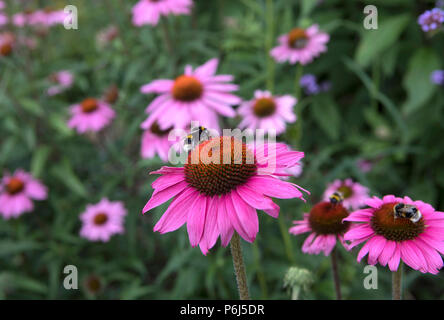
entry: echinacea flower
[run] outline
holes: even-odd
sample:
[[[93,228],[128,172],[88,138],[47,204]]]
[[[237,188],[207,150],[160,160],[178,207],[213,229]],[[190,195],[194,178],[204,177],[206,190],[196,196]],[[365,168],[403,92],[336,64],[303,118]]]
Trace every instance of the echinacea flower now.
[[[48,88],[47,92],[49,96],[53,96],[58,94],[71,87],[72,85],[74,76],[73,75],[70,71],[66,70],[62,70],[60,71],[55,73],[51,75],[50,75],[49,79],[54,85],[49,88]]]
[[[187,162],[183,167],[163,167],[159,170],[150,173],[163,175],[152,184],[154,191],[151,198],[143,209],[144,213],[173,198],[169,207],[154,227],[154,231],[164,233],[176,230],[186,223],[190,242],[192,247],[199,245],[204,255],[213,247],[220,235],[222,246],[227,246],[235,231],[244,239],[249,242],[254,242],[259,229],[257,209],[264,211],[272,217],[277,218],[280,208],[270,198],[299,198],[303,200],[303,196],[298,185],[280,180],[273,176],[274,172],[270,162],[275,163],[275,168],[293,167],[303,156],[302,152],[288,150],[287,146],[282,144],[267,144],[253,148],[238,140],[233,137],[224,136],[212,138],[203,142],[190,151]]]
[[[344,221],[355,223],[344,236],[344,240],[350,241],[350,248],[365,242],[358,255],[357,259],[359,263],[368,253],[368,262],[371,266],[378,263],[383,266],[387,265],[391,271],[397,271],[401,260],[414,269],[426,273],[436,274],[443,266],[442,258],[439,253],[444,254],[444,213],[436,211],[431,205],[420,201],[413,201],[408,197],[400,198],[389,194],[381,199],[375,197],[367,199],[366,203],[369,207],[351,213]],[[394,207],[400,203],[413,206],[420,212],[421,218],[415,222],[408,218],[399,216],[395,218]]]
[[[9,19],[7,15],[2,12],[0,12],[0,26],[6,25],[8,23]]]
[[[290,95],[274,96],[268,91],[264,91],[256,90],[254,94],[254,99],[242,103],[237,112],[244,118],[239,125],[239,128],[248,128],[253,130],[258,129],[262,129],[266,131],[275,130],[276,134],[278,135],[284,132],[286,128],[286,123],[292,123],[296,121],[296,116],[293,111],[293,108],[297,101],[297,99]]]
[[[82,134],[88,131],[95,132],[99,131],[109,124],[115,116],[115,112],[106,102],[92,98],[87,98],[79,104],[74,105],[70,107],[70,111],[72,115],[68,123],[68,127],[76,129],[78,133]]]
[[[80,231],[80,236],[91,241],[100,241],[105,242],[109,241],[112,235],[124,233],[124,217],[126,216],[127,212],[122,202],[117,201],[113,203],[106,198],[103,198],[100,202],[94,205],[87,205],[85,212],[81,214],[80,218],[82,222],[82,227]]]
[[[347,208],[353,210],[357,210],[365,204],[365,201],[368,197],[369,190],[365,187],[351,179],[341,180],[337,179],[332,183],[328,185],[323,197],[327,201],[331,195],[335,192],[340,192],[344,198],[343,205]]]
[[[431,74],[430,79],[433,84],[440,85],[444,85],[444,70],[434,70]]]
[[[434,31],[435,30],[442,26],[442,25],[444,21],[444,10],[443,10],[439,8],[433,8],[432,10],[428,10],[426,11],[418,17],[418,23],[421,27],[424,32]]]
[[[173,145],[175,141],[169,141],[168,137],[171,129],[164,130],[160,129],[156,121],[149,129],[145,130],[142,136],[141,147],[141,156],[148,159],[153,158],[156,154],[160,157],[162,161],[167,162],[168,160],[169,149]]]
[[[320,31],[318,25],[315,24],[306,29],[300,28],[294,28],[287,34],[281,35],[278,39],[279,45],[271,50],[270,54],[277,62],[282,63],[287,61],[291,64],[294,64],[298,62],[305,65],[313,61],[314,58],[319,56],[319,55],[327,50],[326,44],[329,40],[329,35]]]
[[[188,15],[190,14],[193,3],[191,0],[141,0],[132,8],[132,14],[133,16],[132,21],[134,25],[139,27],[146,24],[153,25],[157,25],[161,16],[167,16],[171,14],[176,15]]]
[[[0,56],[9,56],[12,52],[15,46],[16,42],[14,34],[13,34],[9,32],[3,32],[5,33],[0,33]]]
[[[18,217],[24,213],[32,211],[34,207],[33,200],[43,200],[47,198],[47,188],[38,180],[34,178],[28,173],[22,170],[17,170],[13,175],[6,174],[0,182],[0,214],[6,219]]]
[[[310,254],[320,254],[321,252],[326,256],[330,255],[338,240],[339,240],[344,247],[348,248],[344,241],[344,233],[349,229],[350,223],[342,221],[350,214],[341,203],[334,203],[330,201],[323,201],[313,206],[309,213],[304,213],[304,219],[299,221],[292,221],[295,225],[289,229],[289,232],[294,235],[298,235],[304,233],[311,233],[304,242],[302,248],[302,252]]]
[[[239,104],[242,100],[229,92],[238,90],[238,86],[230,83],[234,77],[230,75],[215,75],[218,65],[218,59],[212,59],[194,70],[188,64],[185,68],[185,73],[174,80],[169,80],[163,79],[154,81],[141,87],[141,92],[146,94],[155,93],[160,94],[157,98],[152,101],[145,111],[149,113],[148,117],[141,126],[144,129],[148,129],[156,121],[162,130],[172,127],[179,129],[184,129],[193,121],[197,121],[204,126],[213,129],[219,130],[218,118],[218,114],[228,117],[235,117],[235,112],[231,106]]]

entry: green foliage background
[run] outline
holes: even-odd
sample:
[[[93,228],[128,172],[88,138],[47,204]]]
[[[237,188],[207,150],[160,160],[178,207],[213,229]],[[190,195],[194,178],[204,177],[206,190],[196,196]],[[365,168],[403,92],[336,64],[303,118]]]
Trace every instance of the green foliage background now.
[[[138,92],[141,85],[158,78],[174,78],[188,63],[197,66],[214,57],[222,59],[217,73],[234,74],[241,98],[250,99],[255,89],[270,89],[277,94],[297,94],[300,101],[295,108],[299,118],[280,139],[305,152],[304,173],[295,182],[311,191],[307,205],[298,200],[278,201],[282,209],[278,221],[260,212],[260,231],[254,244],[243,244],[252,298],[262,299],[289,299],[289,294],[283,287],[284,274],[289,267],[298,266],[312,270],[315,281],[303,298],[314,299],[333,299],[334,295],[329,259],[322,256],[303,255],[300,249],[305,236],[294,237],[287,234],[292,221],[299,218],[319,199],[326,185],[334,179],[351,177],[370,188],[373,195],[395,194],[429,202],[438,210],[444,211],[444,132],[444,89],[430,84],[430,72],[443,66],[444,34],[427,37],[416,23],[417,15],[434,6],[432,1],[376,0],[366,1],[258,0],[196,0],[192,16],[168,17],[167,24],[173,46],[172,53],[166,49],[162,26],[137,28],[131,25],[131,8],[136,1],[111,0],[93,1],[69,1],[79,7],[79,30],[66,30],[60,26],[52,28],[46,36],[38,38],[38,48],[32,51],[18,50],[9,58],[0,58],[0,173],[24,167],[49,187],[49,200],[36,203],[35,211],[10,221],[0,220],[0,298],[47,299],[208,299],[237,297],[229,250],[217,244],[205,258],[198,248],[190,248],[185,228],[165,235],[154,233],[151,228],[165,210],[166,204],[143,217],[140,212],[152,192],[150,171],[163,165],[159,159],[143,160],[139,157],[140,124],[145,118],[144,109],[153,97]],[[277,37],[296,26],[307,26],[315,22],[331,35],[328,51],[303,69],[286,64],[276,65],[268,54]],[[118,86],[121,95],[113,107],[118,115],[112,125],[94,139],[78,135],[67,128],[68,106],[90,96],[100,96],[112,83]],[[79,215],[88,203],[95,203],[103,197],[123,201],[129,212],[125,224],[126,234],[116,236],[108,243],[91,243],[79,237],[80,224]],[[364,290],[364,263],[356,263],[356,249],[349,253],[340,248],[340,268],[344,298],[349,299],[385,299],[390,297],[390,275],[387,269],[379,267],[379,290]],[[444,298],[444,277],[425,275],[406,269],[406,298],[435,299]],[[333,87],[328,93],[307,97],[294,85],[297,72],[310,73],[331,81]],[[74,88],[56,97],[45,96],[49,74],[61,69],[73,70],[76,77]],[[111,24],[118,26],[121,35],[106,48],[98,49],[94,40],[98,31]],[[64,265],[77,265],[80,279],[80,290],[65,290],[62,285]],[[379,13],[379,30],[365,30],[363,9],[366,4],[376,5]],[[95,295],[85,289],[85,280],[92,275],[99,277],[102,289]],[[372,171],[363,174],[355,165],[360,158],[375,161]],[[24,8],[8,0],[8,10],[13,13]],[[34,35],[30,29],[20,29],[19,34]],[[48,5],[43,1],[32,1],[34,7]],[[63,8],[66,1],[50,1]],[[239,118],[228,122],[235,128]]]

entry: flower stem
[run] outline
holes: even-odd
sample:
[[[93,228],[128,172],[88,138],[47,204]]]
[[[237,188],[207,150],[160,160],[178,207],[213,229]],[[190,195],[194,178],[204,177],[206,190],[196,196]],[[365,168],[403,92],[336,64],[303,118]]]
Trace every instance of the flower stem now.
[[[165,17],[162,17],[161,20],[161,24],[163,33],[163,37],[165,44],[167,50],[171,57],[172,55],[173,57],[174,51],[173,46],[170,35],[167,21]]]
[[[393,272],[392,273],[392,300],[401,300],[402,286],[402,280],[403,266],[403,262],[401,261],[397,271]]]
[[[331,254],[332,269],[333,277],[335,288],[336,296],[336,300],[342,300],[341,289],[340,284],[340,280],[338,271],[337,256],[336,248],[334,248]]]
[[[231,252],[233,260],[233,264],[235,273],[236,274],[236,278],[240,300],[250,300],[246,274],[245,267],[243,260],[241,245],[239,235],[235,232],[230,242]]]
[[[272,92],[274,88],[274,76],[275,64],[273,59],[270,54],[273,45],[274,37],[274,11],[273,0],[266,0],[265,17],[266,23],[266,27],[265,50],[265,54],[267,58],[267,75],[266,86],[268,90]]]

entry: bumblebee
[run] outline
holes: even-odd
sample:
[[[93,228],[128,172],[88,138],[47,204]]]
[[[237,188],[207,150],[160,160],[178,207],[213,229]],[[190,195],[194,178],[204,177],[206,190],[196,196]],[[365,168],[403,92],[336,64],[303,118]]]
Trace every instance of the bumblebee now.
[[[405,218],[409,219],[413,222],[415,223],[419,221],[421,219],[422,215],[421,213],[415,206],[401,203],[396,204],[393,209],[395,219],[400,218]]]
[[[333,193],[329,198],[331,203],[334,204],[341,203],[344,199],[344,198],[341,192],[337,191]]]
[[[210,139],[211,135],[208,129],[202,126],[192,128],[189,134],[184,138],[183,143],[183,147],[186,152],[188,152],[192,150],[198,145],[202,142]]]

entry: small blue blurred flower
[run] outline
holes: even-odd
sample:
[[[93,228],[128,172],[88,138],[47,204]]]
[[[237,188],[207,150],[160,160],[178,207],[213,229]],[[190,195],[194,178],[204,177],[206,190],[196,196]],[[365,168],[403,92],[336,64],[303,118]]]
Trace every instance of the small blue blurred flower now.
[[[437,85],[444,85],[444,70],[436,70],[432,72],[430,78],[431,82]]]
[[[325,81],[319,84],[317,81],[316,77],[312,74],[304,74],[300,79],[300,86],[303,88],[306,95],[315,95],[330,90],[331,86],[331,84],[329,81]]]
[[[418,17],[418,23],[421,27],[424,32],[427,32],[432,31],[437,29],[441,26],[444,21],[444,10],[443,10],[439,8],[433,8],[432,10],[428,10],[426,11]]]

